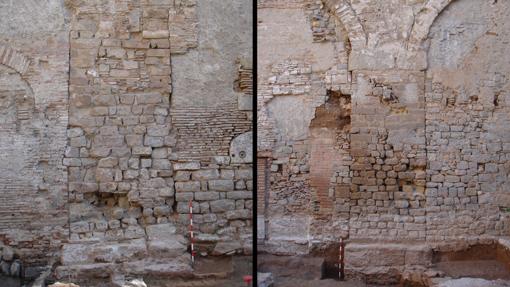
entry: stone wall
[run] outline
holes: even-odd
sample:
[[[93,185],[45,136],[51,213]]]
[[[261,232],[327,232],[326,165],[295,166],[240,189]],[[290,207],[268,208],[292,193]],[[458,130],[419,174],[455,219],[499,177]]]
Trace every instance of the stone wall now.
[[[510,232],[506,205],[508,194],[505,186],[508,180],[507,132],[508,57],[504,52],[508,36],[503,23],[508,22],[508,4],[500,1],[479,3],[471,0],[445,1],[309,1],[258,1],[259,56],[258,97],[259,130],[258,153],[271,156],[270,185],[265,191],[268,198],[266,236],[260,247],[263,251],[286,254],[307,253],[311,247],[346,238],[355,241],[373,240],[392,241],[436,241],[450,239],[506,236]],[[350,100],[350,107],[339,105],[332,110],[349,114],[349,126],[340,122],[328,126],[327,107],[339,96]]]
[[[1,4],[3,29],[0,33],[0,157],[2,216],[0,220],[0,238],[3,244],[14,248],[15,256],[24,267],[37,267],[58,263],[56,278],[92,278],[120,282],[122,275],[158,274],[163,275],[193,275],[188,248],[189,203],[193,205],[196,245],[200,254],[251,253],[252,231],[252,110],[251,3],[244,1],[145,0],[139,1],[116,0],[106,1],[56,0],[43,5],[36,1],[12,1]]]
[[[350,47],[345,40],[347,34],[342,25],[326,8],[320,1],[258,1],[258,53],[257,98],[258,152],[268,155],[268,175],[269,187],[267,192],[266,226],[259,224],[259,233],[265,229],[268,238],[264,246],[285,252],[292,252],[284,242],[288,241],[297,242],[296,249],[303,253],[302,244],[307,244],[310,225],[310,215],[318,195],[323,196],[324,190],[318,194],[312,190],[310,179],[312,175],[310,157],[320,156],[321,151],[312,153],[310,142],[321,141],[320,136],[314,139],[309,130],[315,115],[315,109],[325,105],[330,91],[347,93],[350,88],[348,84],[347,58]],[[321,129],[317,128],[319,134]]]
[[[427,156],[429,160],[427,171],[427,188],[426,192],[431,220],[426,223],[438,232],[428,234],[435,239],[443,235],[452,237],[458,234],[475,234],[508,235],[507,208],[509,204],[508,198],[509,150],[508,116],[509,98],[509,60],[501,48],[510,36],[506,30],[508,26],[508,5],[498,5],[465,0],[452,3],[450,7],[441,14],[431,28],[429,53],[430,65],[427,71],[426,96]],[[463,43],[471,49],[459,47],[459,43]],[[455,226],[450,229],[443,226]],[[472,32],[464,33],[465,29]]]
[[[5,1],[0,4],[0,20],[2,28],[0,32],[0,203],[1,207],[0,232],[1,246],[5,245],[11,248],[4,248],[2,270],[7,271],[10,265],[19,265],[17,259],[22,258],[26,273],[38,272],[31,266],[46,265],[50,259],[58,256],[60,247],[69,237],[67,191],[67,171],[63,163],[64,154],[67,143],[68,110],[69,28],[66,24],[67,14],[61,1],[46,1],[45,5],[37,1]]]

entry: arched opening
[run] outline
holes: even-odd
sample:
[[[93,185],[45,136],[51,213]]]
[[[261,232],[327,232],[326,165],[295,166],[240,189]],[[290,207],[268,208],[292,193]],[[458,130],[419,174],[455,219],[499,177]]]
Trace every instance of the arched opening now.
[[[37,190],[37,176],[35,171],[38,161],[39,131],[33,124],[32,120],[34,112],[34,97],[30,88],[17,72],[6,66],[0,65],[0,193],[0,233],[4,230],[19,228],[30,222],[35,207],[31,198]]]

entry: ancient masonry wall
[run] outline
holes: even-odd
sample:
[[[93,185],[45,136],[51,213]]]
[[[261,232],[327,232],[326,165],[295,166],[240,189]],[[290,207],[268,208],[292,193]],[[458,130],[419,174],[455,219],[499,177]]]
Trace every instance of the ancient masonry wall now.
[[[24,267],[45,265],[58,262],[56,277],[115,277],[120,274],[179,273],[192,274],[188,249],[189,201],[193,206],[198,252],[212,254],[251,253],[252,176],[251,135],[252,62],[250,45],[232,45],[238,41],[251,43],[251,7],[243,1],[215,1],[204,3],[192,0],[166,1],[147,0],[137,1],[55,1],[45,8],[31,0],[34,10],[24,3],[5,3],[2,12],[7,19],[4,27],[17,24],[12,30],[2,30],[0,49],[0,109],[2,151],[0,193],[4,215],[0,221],[0,238],[4,244],[14,248],[15,256]],[[224,10],[230,11],[231,21],[242,25],[221,27],[217,16]],[[224,47],[210,45],[211,41],[230,46],[223,58],[216,59],[207,54],[217,55]],[[196,81],[190,80],[190,74],[203,78]],[[212,72],[217,76],[218,82],[212,81]]]
[[[439,241],[448,239],[497,237],[509,235],[508,196],[508,120],[508,56],[502,54],[509,35],[504,29],[508,19],[509,3],[485,3],[480,7],[472,0],[444,1],[321,1],[258,1],[258,12],[261,19],[258,23],[259,43],[258,107],[259,119],[258,154],[270,162],[266,170],[271,181],[266,189],[258,189],[258,198],[265,198],[267,206],[257,215],[267,223],[258,226],[265,231],[265,239],[259,237],[261,251],[285,254],[307,253],[314,246],[338,241],[341,237],[359,241],[379,239],[385,241]]]
[[[67,143],[68,107],[69,28],[65,24],[66,13],[59,1],[46,1],[44,5],[39,1],[26,1],[22,3],[11,1],[3,1],[0,5],[0,20],[2,28],[0,32],[0,147],[0,246],[11,246],[3,249],[1,267],[3,273],[20,274],[22,264],[26,274],[36,274],[40,271],[32,266],[46,265],[50,258],[58,258],[62,243],[69,239],[67,192],[67,171],[63,163],[64,154]]]

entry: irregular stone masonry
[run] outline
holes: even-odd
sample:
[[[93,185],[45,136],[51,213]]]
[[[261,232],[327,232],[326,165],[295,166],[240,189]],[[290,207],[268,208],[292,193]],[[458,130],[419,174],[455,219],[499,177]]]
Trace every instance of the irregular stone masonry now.
[[[43,266],[60,263],[54,274],[58,278],[74,278],[77,283],[92,284],[97,281],[121,284],[124,275],[193,276],[188,250],[188,202],[192,200],[198,250],[200,254],[251,253],[253,200],[252,157],[244,156],[251,148],[251,100],[253,95],[251,53],[247,45],[236,45],[218,61],[200,56],[203,66],[220,65],[215,76],[230,77],[228,88],[211,81],[185,87],[175,81],[173,59],[202,51],[219,55],[222,51],[201,41],[208,32],[216,42],[232,42],[252,34],[240,26],[218,27],[218,13],[227,10],[243,19],[237,21],[252,25],[243,15],[251,10],[251,4],[241,1],[203,3],[193,0],[91,1],[69,0],[63,1],[51,0],[46,7],[25,1],[0,4],[6,29],[0,31],[0,137],[2,217],[0,221],[0,238],[6,246],[3,252],[12,252],[0,264],[10,275],[37,276]],[[224,97],[213,106],[191,101],[177,101],[196,91],[212,88]],[[193,66],[176,69],[185,78],[185,69],[195,71]],[[223,34],[215,34],[209,31],[221,30]]]
[[[194,220],[200,252],[211,252],[216,241],[238,241],[239,251],[249,252],[252,202],[251,164],[230,165],[229,147],[234,137],[250,130],[251,122],[244,111],[238,111],[237,99],[233,99],[231,104],[213,108],[181,107],[172,108],[170,103],[171,83],[170,55],[183,52],[196,46],[196,15],[194,2],[162,4],[143,3],[139,5],[129,4],[115,8],[113,14],[80,12],[84,7],[80,5],[74,16],[76,23],[71,27],[80,27],[80,23],[97,23],[98,30],[86,31],[85,35],[94,35],[93,47],[86,46],[87,51],[99,51],[98,54],[80,51],[83,31],[71,31],[79,37],[71,42],[71,67],[77,66],[88,79],[71,78],[71,91],[80,99],[79,91],[94,92],[92,99],[76,100],[76,112],[71,114],[72,134],[71,147],[79,148],[81,164],[70,158],[70,190],[75,199],[71,204],[71,230],[71,239],[78,240],[99,239],[110,241],[145,238],[144,230],[154,224],[174,224],[178,228],[174,232],[185,235],[189,221],[188,201],[193,200]],[[116,28],[104,31],[105,40],[96,40],[103,27]],[[245,75],[242,71],[241,89],[247,91]],[[83,216],[84,208],[91,211],[89,219]],[[96,7],[93,11],[108,11],[107,7]],[[170,18],[160,11],[169,11]]]
[[[93,2],[86,6],[77,6],[74,11],[71,26],[70,128],[68,132],[70,146],[67,151],[64,163],[69,167],[71,226],[71,238],[76,240],[94,237],[105,237],[111,240],[142,237],[146,234],[137,219],[144,213],[142,207],[163,209],[167,206],[172,206],[174,194],[171,165],[167,150],[175,145],[175,135],[171,134],[168,116],[170,105],[170,44],[168,38],[168,17],[156,18],[143,15],[142,10],[149,14],[151,10],[168,10],[169,5],[137,5],[129,2],[112,9]],[[88,218],[83,216],[81,207],[88,204],[96,211]],[[171,210],[167,208],[166,212],[158,213],[159,223],[167,223]],[[132,221],[121,222],[124,218]],[[133,217],[127,217],[128,211]]]
[[[509,3],[485,3],[480,7],[473,1],[359,1],[311,1],[259,1],[259,42],[274,42],[272,51],[260,46],[258,88],[258,152],[271,158],[270,185],[265,192],[268,196],[268,206],[265,214],[267,239],[259,249],[284,254],[307,253],[308,248],[348,237],[352,240],[418,241],[439,241],[448,239],[507,236],[509,232],[507,208],[508,197],[504,187],[508,180],[507,129],[508,78],[508,57],[500,53],[508,35],[497,23],[507,22]],[[335,135],[333,128],[312,126],[320,117],[322,107],[332,98],[327,91],[337,91],[350,96],[352,101],[351,124],[347,133]],[[312,14],[322,13],[327,22],[314,22],[315,16],[308,19],[309,7],[323,7]],[[317,37],[325,26],[335,30],[336,37],[325,40]],[[298,120],[292,107],[287,111],[277,108],[284,103],[288,107],[303,106],[301,114],[306,119]],[[330,55],[328,44],[343,48]],[[325,54],[330,56],[328,66],[322,60]],[[301,27],[290,32],[282,27]],[[290,42],[292,38],[300,39],[300,44]],[[307,117],[311,109],[313,117]]]

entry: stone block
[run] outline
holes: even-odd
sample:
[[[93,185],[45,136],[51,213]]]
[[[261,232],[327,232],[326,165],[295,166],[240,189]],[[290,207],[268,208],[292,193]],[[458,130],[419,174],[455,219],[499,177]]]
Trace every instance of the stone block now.
[[[212,255],[218,256],[223,255],[230,255],[243,248],[240,242],[236,241],[228,241],[226,242],[218,242],[215,246]]]
[[[178,235],[173,235],[173,236],[163,239],[149,240],[147,245],[149,253],[153,257],[166,259],[167,258],[174,258],[183,255],[186,251],[186,241],[182,236]]]
[[[14,258],[14,249],[8,246],[3,246],[2,254],[1,259],[5,261],[12,261]]]
[[[242,111],[251,111],[253,108],[253,96],[251,95],[242,94],[238,95],[238,109]]]
[[[160,30],[156,31],[143,31],[142,34],[143,38],[152,39],[159,39],[168,38],[169,36],[169,31],[167,30]]]
[[[200,168],[200,162],[194,161],[190,162],[178,162],[174,163],[174,170],[178,171],[181,170],[199,170]]]
[[[215,179],[219,178],[220,175],[218,170],[216,169],[202,169],[200,170],[194,171],[192,174],[192,179],[195,180],[208,180]]]
[[[150,147],[143,147],[137,146],[139,147],[133,147],[132,150],[132,154],[135,155],[146,156],[150,156],[152,153],[152,148]]]
[[[217,156],[213,157],[213,163],[220,165],[228,165],[230,162],[230,157],[228,156]]]
[[[210,180],[209,179],[208,184],[210,190],[219,191],[233,191],[234,189],[234,181],[232,180]]]
[[[5,261],[1,261],[0,264],[0,269],[2,273],[2,274],[9,275],[10,271],[10,263],[9,263]]]
[[[11,264],[10,269],[9,275],[13,277],[20,277],[21,275],[21,267],[22,269],[21,261],[17,260],[16,260]]]
[[[146,227],[146,232],[149,240],[163,240],[167,238],[170,238],[174,236],[176,232],[176,228],[173,224],[169,223],[164,224],[150,225]]]
[[[169,216],[172,210],[170,206],[157,206],[159,207],[154,207],[154,209],[153,214],[157,217],[164,216]]]
[[[219,198],[219,193],[214,191],[209,191],[205,192],[195,192],[194,196],[195,200],[200,201],[205,201],[218,200]]]
[[[117,166],[118,162],[118,159],[113,157],[106,157],[108,158],[103,158],[99,160],[98,165],[98,167],[107,168],[111,168]]]
[[[172,168],[171,162],[167,159],[153,159],[152,162],[152,166],[154,169],[165,170],[171,170]]]
[[[217,201],[212,201],[210,202],[210,206],[211,210],[213,213],[224,212],[235,209],[235,201],[233,200],[215,200]]]
[[[162,102],[162,95],[158,93],[143,93],[139,94],[135,94],[136,103],[141,104],[157,104]]]
[[[230,149],[231,163],[251,163],[253,160],[253,148],[252,143],[253,139],[252,132],[249,132],[242,134],[233,139],[230,145]]]
[[[175,184],[175,188],[176,192],[197,192],[201,190],[200,186],[201,188],[200,182],[196,181],[191,181],[187,182],[176,182]]]
[[[242,209],[238,210],[234,210],[228,211],[226,212],[226,216],[228,220],[245,219],[251,219],[252,217],[252,211],[250,210],[245,209]]]
[[[241,168],[243,169],[239,169],[235,170],[235,179],[248,180],[253,179],[253,172],[251,168]]]
[[[192,192],[177,192],[175,195],[175,197],[176,201],[181,202],[187,202],[194,199],[194,193]]]
[[[228,199],[232,199],[236,200],[241,199],[250,199],[253,197],[253,193],[249,191],[231,191],[226,193]]]

